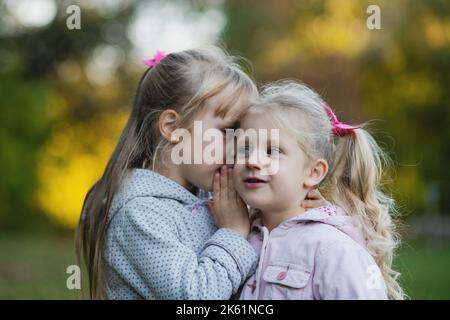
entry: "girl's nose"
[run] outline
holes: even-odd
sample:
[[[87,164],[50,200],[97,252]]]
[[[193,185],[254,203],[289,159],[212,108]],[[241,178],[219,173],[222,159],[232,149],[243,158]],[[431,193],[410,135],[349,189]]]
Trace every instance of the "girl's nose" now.
[[[258,152],[258,150],[253,150],[253,151],[249,156],[246,165],[248,169],[259,170],[261,170],[269,165],[270,165],[270,160],[264,152]]]
[[[249,163],[249,161],[246,165],[246,167],[250,170],[261,170],[261,166],[257,163]]]

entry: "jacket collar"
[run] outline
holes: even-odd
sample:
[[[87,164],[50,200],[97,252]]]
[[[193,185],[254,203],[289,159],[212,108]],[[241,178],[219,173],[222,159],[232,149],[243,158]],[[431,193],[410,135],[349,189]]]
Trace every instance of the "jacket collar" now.
[[[154,171],[146,169],[131,169],[128,173],[119,190],[113,199],[110,211],[112,215],[116,212],[127,202],[136,197],[151,197],[176,200],[184,205],[195,205],[203,203],[206,201],[201,199],[179,184],[171,179],[164,176]]]
[[[311,209],[301,214],[295,216],[284,221],[274,229],[282,229],[286,230],[299,223],[317,222],[330,225],[343,232],[360,244],[365,245],[365,241],[360,229],[355,218],[347,214],[341,207],[332,205],[328,205]],[[252,225],[252,230],[257,229],[260,233],[263,227],[261,222],[261,218],[259,216]]]

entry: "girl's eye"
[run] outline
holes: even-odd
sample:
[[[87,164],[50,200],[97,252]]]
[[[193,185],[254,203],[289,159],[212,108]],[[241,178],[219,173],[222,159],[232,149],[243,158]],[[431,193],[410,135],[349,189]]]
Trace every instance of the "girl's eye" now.
[[[267,152],[268,155],[271,156],[278,156],[281,152],[281,150],[279,148],[275,147],[270,147]]]
[[[233,131],[237,129],[233,127],[227,127],[221,130],[225,133],[228,131],[226,130],[231,131],[232,130]]]
[[[238,153],[241,155],[243,155],[247,157],[248,157],[249,153],[249,149],[247,145],[246,147],[241,147],[238,149]]]
[[[221,130],[223,134],[224,138],[225,136],[226,138],[227,130],[230,131],[228,130],[233,130],[233,128],[225,128]]]

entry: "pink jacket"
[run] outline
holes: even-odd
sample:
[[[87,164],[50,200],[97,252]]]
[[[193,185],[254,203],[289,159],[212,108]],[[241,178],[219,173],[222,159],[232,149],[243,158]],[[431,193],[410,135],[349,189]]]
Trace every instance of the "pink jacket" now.
[[[261,256],[256,273],[249,278],[242,288],[240,299],[245,300],[290,299],[387,299],[386,287],[379,269],[371,255],[367,252],[362,235],[357,227],[354,219],[346,214],[341,208],[330,205],[310,210],[285,221],[269,233],[267,228],[262,226],[258,218],[253,225],[249,240],[251,244]]]

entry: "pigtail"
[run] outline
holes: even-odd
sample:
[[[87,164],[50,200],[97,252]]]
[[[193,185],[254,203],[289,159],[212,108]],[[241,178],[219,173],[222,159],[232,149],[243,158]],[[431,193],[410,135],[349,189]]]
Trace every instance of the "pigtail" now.
[[[394,201],[390,196],[383,192],[381,186],[383,174],[389,165],[389,159],[369,133],[362,128],[358,128],[343,136],[337,137],[338,141],[336,146],[333,169],[329,174],[330,196],[336,204],[344,208],[350,213],[357,218],[366,241],[367,249],[374,259],[379,267],[386,284],[389,299],[404,299],[405,295],[397,280],[400,274],[392,269],[394,252],[399,243],[394,223],[395,207]]]
[[[298,123],[302,124],[299,129],[294,126],[291,130],[297,135],[299,145],[310,159],[325,159],[329,166],[329,171],[320,185],[320,190],[327,198],[353,216],[359,224],[366,242],[367,249],[377,264],[385,281],[389,299],[404,299],[405,295],[397,280],[400,274],[392,269],[392,265],[395,249],[400,245],[395,226],[396,207],[393,200],[382,188],[383,175],[387,172],[390,163],[387,155],[383,152],[369,132],[364,129],[364,125],[354,126],[342,123],[322,98],[316,92],[305,85],[296,81],[284,80],[267,85],[261,89],[261,101],[259,105],[280,114],[280,108],[298,111],[298,116],[290,112],[289,117]],[[286,122],[287,126],[293,122]]]

